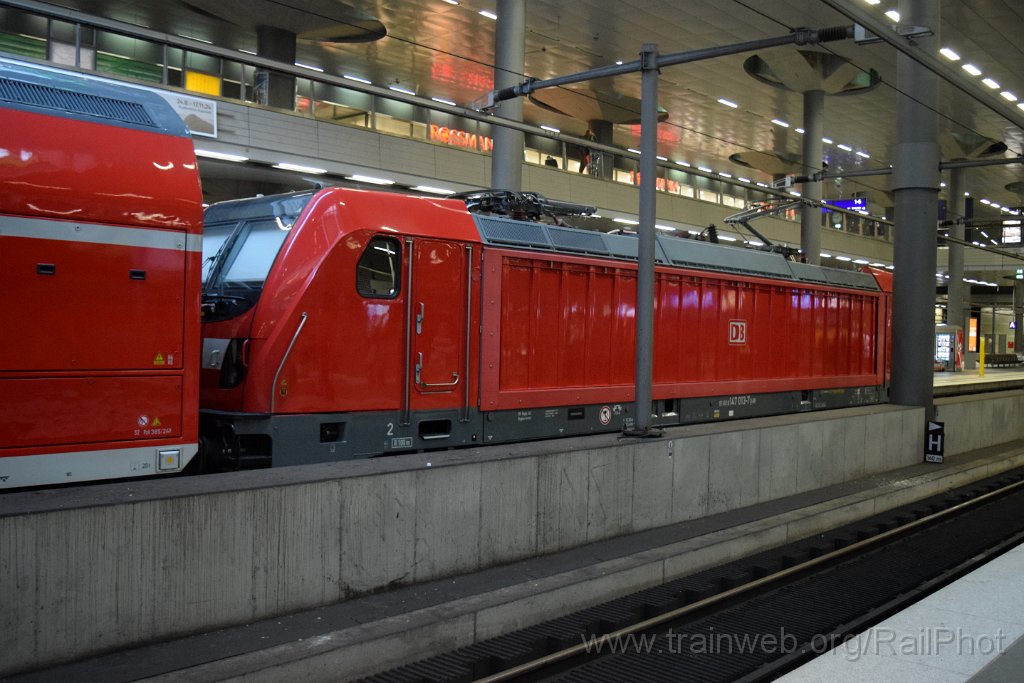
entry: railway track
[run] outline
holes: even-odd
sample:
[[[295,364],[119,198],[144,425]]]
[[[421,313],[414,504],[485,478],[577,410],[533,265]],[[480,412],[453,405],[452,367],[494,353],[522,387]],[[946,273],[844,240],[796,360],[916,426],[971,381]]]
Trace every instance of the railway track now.
[[[768,551],[544,623],[363,679],[377,683],[411,681],[509,681],[516,680],[617,681],[639,677],[645,680],[700,681],[769,680],[834,647],[863,630],[970,571],[1024,540],[1024,470],[1016,470],[795,543]]]

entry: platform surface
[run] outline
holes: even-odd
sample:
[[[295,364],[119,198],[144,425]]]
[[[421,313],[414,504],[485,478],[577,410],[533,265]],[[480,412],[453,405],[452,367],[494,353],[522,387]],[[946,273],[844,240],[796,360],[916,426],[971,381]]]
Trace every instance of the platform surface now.
[[[911,683],[950,683],[968,681],[975,683],[1008,683],[1022,680],[1024,670],[1024,546],[1019,546],[847,642],[825,652],[810,662],[778,680],[787,683],[818,683],[822,681],[841,683],[896,681]]]

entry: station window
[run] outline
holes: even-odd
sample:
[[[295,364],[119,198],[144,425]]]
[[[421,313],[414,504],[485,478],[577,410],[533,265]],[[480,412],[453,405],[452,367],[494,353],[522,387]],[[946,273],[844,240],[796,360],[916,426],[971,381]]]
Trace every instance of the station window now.
[[[393,237],[374,237],[366,247],[357,265],[356,274],[356,284],[358,293],[364,297],[375,298],[394,298],[398,296],[400,285],[399,279],[401,256],[400,242]]]

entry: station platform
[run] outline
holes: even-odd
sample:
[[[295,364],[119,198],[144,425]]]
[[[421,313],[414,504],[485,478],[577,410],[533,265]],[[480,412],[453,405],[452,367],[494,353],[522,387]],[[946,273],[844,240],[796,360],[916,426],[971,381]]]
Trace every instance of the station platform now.
[[[1008,368],[986,368],[982,377],[977,369],[958,372],[935,372],[934,376],[935,397],[953,396],[984,392],[1012,390],[1024,388],[1024,369]]]
[[[777,680],[787,683],[816,683],[827,680],[839,683],[874,683],[881,680],[930,683],[1013,683],[1020,680],[1024,669],[1024,593],[1021,589],[1021,578],[1024,574],[1024,546],[1019,546],[946,587]]]
[[[859,519],[964,484],[1024,465],[1023,440],[964,454],[940,464],[918,464],[684,522],[617,537],[500,566],[385,591],[310,610],[113,653],[3,680],[20,683],[60,681],[209,681],[348,680],[447,651],[567,613]],[[1024,612],[1007,600],[1001,613],[1009,617]],[[989,621],[977,617],[972,628],[987,628]],[[1024,632],[1023,623],[1010,631],[1012,639]],[[959,617],[951,616],[940,623],[956,623]]]

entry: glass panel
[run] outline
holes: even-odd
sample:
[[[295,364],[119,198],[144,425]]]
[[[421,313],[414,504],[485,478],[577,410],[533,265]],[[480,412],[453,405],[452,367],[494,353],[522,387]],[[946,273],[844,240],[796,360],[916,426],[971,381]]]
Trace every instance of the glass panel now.
[[[388,237],[375,237],[370,241],[359,261],[356,274],[356,287],[361,296],[373,298],[395,298],[399,292],[399,268],[401,255],[399,242],[395,239]]]

